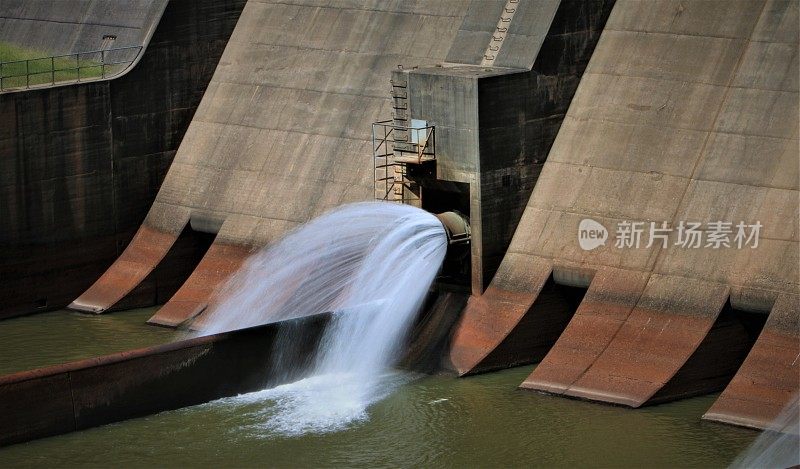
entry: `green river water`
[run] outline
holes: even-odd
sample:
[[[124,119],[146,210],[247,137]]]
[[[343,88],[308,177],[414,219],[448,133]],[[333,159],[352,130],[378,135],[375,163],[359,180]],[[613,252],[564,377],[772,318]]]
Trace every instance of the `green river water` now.
[[[417,376],[368,409],[368,418],[338,432],[285,436],[264,425],[264,412],[275,404],[267,399],[233,398],[0,449],[0,467],[42,466],[123,467],[234,467],[249,466],[308,467],[554,467],[725,467],[756,438],[757,432],[699,420],[701,415],[710,407],[717,395],[706,396],[635,410],[550,396],[516,389],[534,367],[528,366],[462,379],[446,376]],[[62,311],[0,321],[0,374],[170,341],[176,337],[174,331],[143,325],[154,309],[145,309],[100,316],[91,316]]]

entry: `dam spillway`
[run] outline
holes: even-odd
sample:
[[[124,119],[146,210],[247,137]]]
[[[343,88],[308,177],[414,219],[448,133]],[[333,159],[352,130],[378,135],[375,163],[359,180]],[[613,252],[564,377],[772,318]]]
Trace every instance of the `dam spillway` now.
[[[147,322],[173,328],[210,320],[214,292],[240,272],[263,246],[275,246],[290,231],[346,203],[378,199],[412,205],[435,214],[456,213],[469,243],[453,243],[410,336],[406,360],[422,369],[466,376],[539,363],[514,385],[538,392],[639,408],[721,391],[703,410],[703,419],[766,429],[798,392],[800,341],[798,225],[798,4],[792,0],[735,1],[603,0],[388,2],[206,1],[189,8],[180,2],[142,2],[123,29],[143,43],[141,60],[122,76],[0,94],[0,111],[17,125],[2,134],[4,195],[0,206],[13,222],[1,231],[4,287],[0,315],[11,316],[66,307],[91,314],[109,314],[134,307],[161,305]],[[98,6],[87,0],[69,50],[91,47]],[[19,9],[4,15],[2,42],[32,35],[22,25],[33,13]],[[199,402],[188,396],[164,407],[152,405],[137,415]],[[42,37],[26,46],[46,49],[53,40]],[[53,109],[72,110],[51,127]],[[95,114],[102,100],[109,112]]]

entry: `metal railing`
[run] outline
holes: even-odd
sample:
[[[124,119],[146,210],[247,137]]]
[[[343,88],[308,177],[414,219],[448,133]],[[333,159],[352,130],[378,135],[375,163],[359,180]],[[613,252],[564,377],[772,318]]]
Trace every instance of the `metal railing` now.
[[[130,67],[139,55],[144,46],[140,45],[59,55],[15,61],[0,62],[0,92],[53,86],[57,84],[105,79],[115,76]]]
[[[400,189],[395,200],[405,203],[405,193],[412,190],[412,182],[407,177],[407,164],[421,164],[425,162],[435,160],[435,127],[431,125],[420,127],[408,127],[395,124],[393,120],[386,120],[372,123],[372,141],[375,197],[379,200],[388,200],[393,189]]]

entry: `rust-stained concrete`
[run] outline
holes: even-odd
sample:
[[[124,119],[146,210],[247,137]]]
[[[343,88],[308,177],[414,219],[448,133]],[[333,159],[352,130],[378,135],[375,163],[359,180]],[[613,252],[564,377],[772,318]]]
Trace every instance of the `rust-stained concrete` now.
[[[668,277],[651,277],[637,304],[616,332],[613,338],[585,372],[562,392],[567,395],[610,402],[637,407],[645,403],[672,379],[681,367],[698,347],[714,323],[727,298],[727,289],[721,286],[698,281]]]
[[[216,287],[223,282],[239,268],[249,255],[250,250],[245,246],[214,243],[186,281],[175,294],[153,317],[148,320],[150,324],[175,327],[186,321],[195,317],[203,311]]]
[[[766,313],[775,300],[798,291],[798,8],[795,1],[649,1],[621,0],[616,3],[497,275],[481,299],[472,298],[457,330],[451,356],[460,373],[470,373],[499,342],[484,337],[506,337],[538,294],[540,273],[548,268],[579,268],[596,272],[587,294],[561,339],[522,387],[635,406],[660,397],[659,390],[681,388],[670,380],[687,375],[683,366],[696,365],[694,358],[709,331],[723,329],[715,322],[726,300],[736,309]],[[614,247],[615,225],[622,220],[665,223],[675,230],[680,221],[763,223],[758,248],[677,248],[673,231],[664,250],[657,244],[628,250]],[[751,397],[751,403],[738,405],[742,419],[763,427],[787,393],[798,391],[798,369],[785,365],[792,351],[776,345],[790,340],[776,338],[769,322],[727,395],[734,396],[744,377],[771,363],[780,371],[763,377],[759,388],[780,399]],[[584,252],[578,245],[578,223],[587,217],[601,223],[610,231],[606,246]],[[499,287],[525,301],[512,301],[493,292]],[[789,308],[788,314],[796,324],[797,308]],[[505,281],[511,273],[519,280],[510,285]],[[515,319],[495,321],[511,314]],[[726,405],[734,413],[738,406]]]
[[[530,263],[528,269],[508,269],[498,273],[492,283],[483,295],[470,298],[461,320],[461,326],[456,329],[451,350],[451,360],[456,371],[461,375],[486,369],[482,364],[486,357],[502,343],[532,306],[551,274],[551,267],[544,262]],[[526,285],[526,289],[519,291],[517,285]],[[463,327],[467,323],[471,327]]]
[[[139,229],[128,247],[107,271],[85,292],[68,306],[69,308],[87,312],[99,313],[108,309],[120,301],[151,273],[177,240],[180,232],[174,233],[163,232],[153,229],[146,225],[142,225]]]
[[[799,295],[783,294],[778,298],[758,339],[741,367],[730,383],[711,408],[703,415],[704,419],[711,420],[760,429],[767,428],[770,424],[791,401],[798,391],[798,381],[800,374],[800,299]]]
[[[522,383],[522,387],[557,393],[563,393],[580,378],[606,349],[637,304],[645,288],[647,276],[637,272],[619,269],[603,268],[595,274],[583,300],[566,328],[554,346],[530,376]]]

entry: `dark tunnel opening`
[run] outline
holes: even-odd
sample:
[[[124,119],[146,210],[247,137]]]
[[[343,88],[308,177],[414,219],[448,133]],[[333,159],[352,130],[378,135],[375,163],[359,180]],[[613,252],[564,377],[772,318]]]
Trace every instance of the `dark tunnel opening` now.
[[[728,300],[707,335],[686,362],[667,384],[646,403],[655,404],[667,401],[721,391],[727,386],[746,358],[762,330],[768,316],[766,313],[750,312],[734,309]]]
[[[505,368],[540,362],[559,338],[576,312],[586,293],[587,288],[563,285],[556,282],[551,274],[533,304],[506,338],[486,357],[481,366],[487,370]]]
[[[215,239],[216,235],[194,230],[187,224],[176,241],[158,265],[145,278],[142,282],[108,311],[115,311],[154,306],[166,303],[175,293],[192,273],[208,250]]]
[[[455,211],[464,215],[469,219],[470,215],[470,184],[436,180],[430,176],[421,180],[423,197],[421,199],[421,208],[431,213],[437,214],[450,211]],[[448,246],[448,252],[436,281],[437,285],[445,289],[460,291],[468,293],[471,281],[471,247],[469,242],[462,244],[452,244]]]

